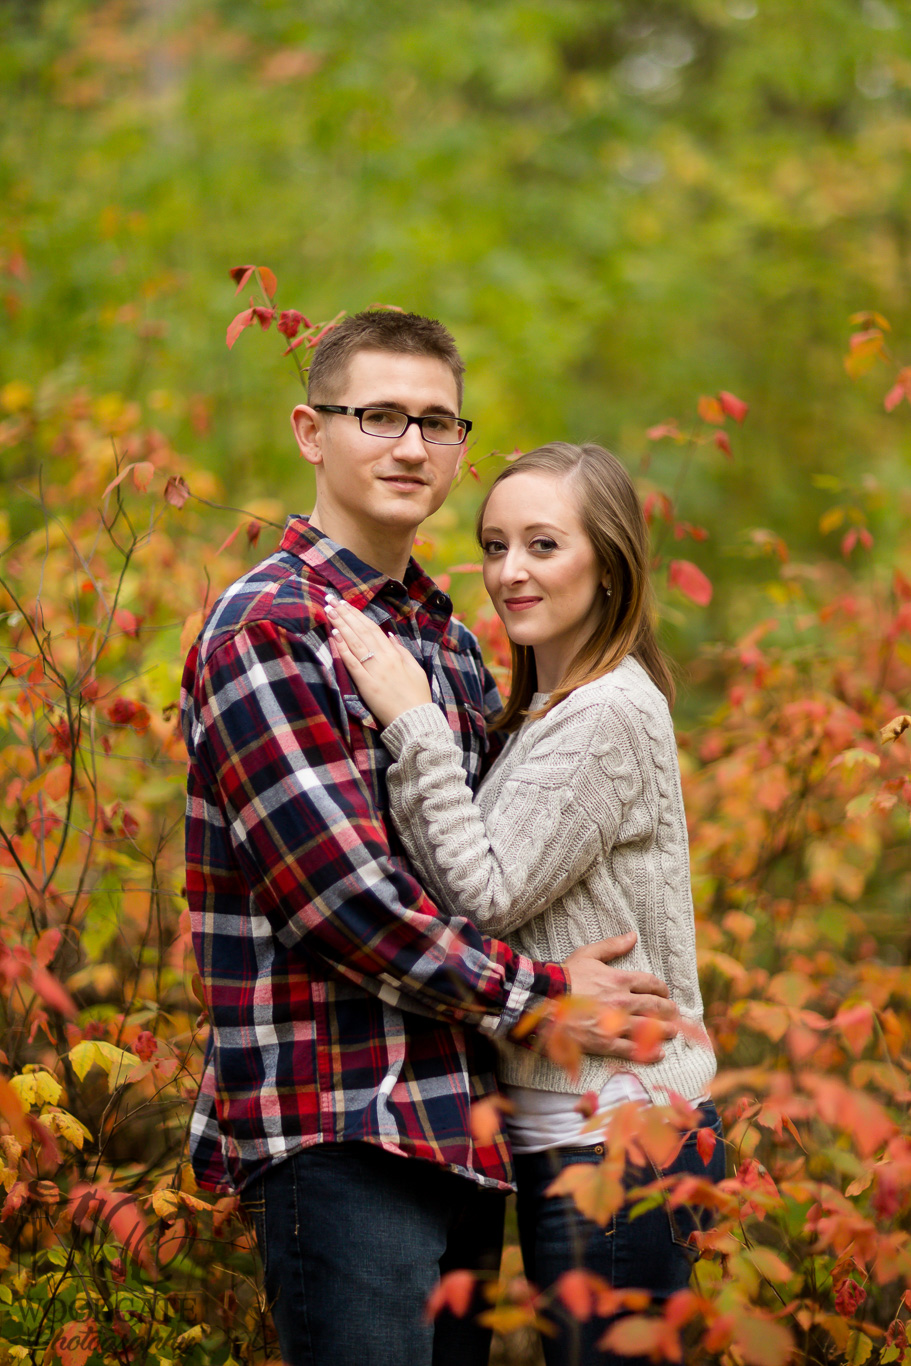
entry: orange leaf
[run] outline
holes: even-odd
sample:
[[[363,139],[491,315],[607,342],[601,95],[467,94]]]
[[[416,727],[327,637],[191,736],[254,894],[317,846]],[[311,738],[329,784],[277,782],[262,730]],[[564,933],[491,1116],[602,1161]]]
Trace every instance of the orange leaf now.
[[[569,1164],[556,1178],[547,1189],[547,1195],[565,1195],[570,1197],[583,1215],[602,1226],[606,1225],[624,1202],[624,1190],[620,1176],[623,1162],[609,1158],[596,1165],[585,1163]]]
[[[274,297],[277,286],[277,281],[275,275],[271,269],[264,266],[257,267],[260,280],[265,293],[270,300]]]
[[[652,441],[656,441],[666,437],[680,440],[681,436],[676,422],[669,422],[655,425],[646,430],[646,438]]]
[[[27,1146],[30,1141],[30,1131],[26,1123],[25,1115],[20,1101],[16,1093],[5,1078],[0,1077],[0,1116],[9,1124],[12,1134],[21,1145]]]
[[[148,1224],[132,1195],[116,1192],[100,1182],[93,1187],[83,1182],[77,1182],[70,1188],[69,1201],[72,1220],[89,1233],[99,1219],[109,1228],[125,1253],[133,1257],[142,1269],[153,1279],[157,1279],[158,1271],[148,1249]]]
[[[633,1315],[614,1322],[599,1341],[598,1346],[621,1356],[649,1356],[653,1362],[682,1362],[683,1358],[679,1335],[674,1327],[666,1323],[663,1319]]]
[[[470,1309],[475,1285],[475,1274],[466,1270],[457,1270],[445,1274],[428,1298],[425,1308],[425,1317],[431,1321],[444,1309],[448,1309],[455,1317],[464,1317]]]
[[[149,484],[155,473],[155,466],[149,461],[141,461],[134,464],[132,470],[132,477],[134,485],[138,491],[145,492],[148,488]]]
[[[108,484],[103,493],[102,500],[104,502],[113,489],[119,485],[132,470],[135,485],[143,492],[147,486],[150,479],[154,473],[154,466],[149,462],[143,461],[129,463],[123,467],[119,474]],[[141,471],[148,469],[150,472],[143,485],[141,481],[144,476]],[[138,478],[135,471],[140,470]]]
[[[699,417],[704,421],[714,425],[723,425],[725,418],[725,410],[717,398],[710,396],[701,396],[698,401],[697,408]]]
[[[713,597],[712,584],[705,574],[695,565],[688,561],[674,560],[669,563],[669,585],[676,588],[698,605],[706,607]]]
[[[834,1024],[841,1034],[855,1058],[861,1055],[873,1034],[874,1024],[874,1011],[870,1003],[866,1001],[839,1011],[834,1020]]]
[[[488,1096],[470,1106],[470,1128],[473,1140],[479,1147],[486,1147],[493,1143],[502,1129],[501,1114],[512,1107],[500,1096]]]

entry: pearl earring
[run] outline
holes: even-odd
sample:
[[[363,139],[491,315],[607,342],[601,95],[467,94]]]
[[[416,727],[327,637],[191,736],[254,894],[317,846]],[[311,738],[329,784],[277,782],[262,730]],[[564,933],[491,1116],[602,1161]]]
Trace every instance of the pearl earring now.
[[[605,588],[605,595],[609,598],[612,594],[612,586],[608,584]]]

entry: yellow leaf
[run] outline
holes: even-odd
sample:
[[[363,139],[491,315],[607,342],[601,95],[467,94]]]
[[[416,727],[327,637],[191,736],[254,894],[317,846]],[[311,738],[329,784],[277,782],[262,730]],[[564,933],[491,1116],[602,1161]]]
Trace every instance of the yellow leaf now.
[[[892,743],[906,730],[911,726],[911,716],[903,714],[894,718],[884,727],[880,731],[880,740],[882,744]]]
[[[847,1348],[847,1359],[855,1366],[860,1366],[869,1359],[873,1346],[872,1340],[865,1334],[859,1331],[853,1331],[850,1336]]]
[[[843,523],[845,514],[843,507],[833,507],[821,516],[819,524],[820,533],[824,535],[829,533],[837,528]]]
[[[33,1072],[36,1083],[36,1103],[40,1105],[49,1104],[54,1106],[59,1099],[62,1092],[62,1086],[50,1072],[43,1069]]]
[[[138,1065],[138,1060],[134,1054],[101,1040],[84,1040],[75,1046],[69,1053],[71,1064],[80,1080],[84,1079],[91,1066],[97,1065],[109,1075],[109,1091],[130,1080],[130,1074]]]
[[[194,1194],[198,1191],[198,1187],[193,1169],[189,1162],[185,1162],[180,1171],[180,1189],[185,1192]]]
[[[92,1134],[77,1118],[65,1110],[56,1107],[46,1111],[39,1116],[39,1121],[53,1133],[73,1143],[76,1148],[81,1150],[86,1139],[92,1141]]]
[[[33,1073],[29,1075],[18,1075],[11,1078],[9,1083],[24,1109],[29,1109],[36,1103],[37,1093],[37,1080]]]
[[[180,1205],[180,1193],[172,1189],[154,1191],[151,1197],[151,1205],[157,1217],[166,1218],[174,1214]]]
[[[174,1343],[174,1347],[180,1352],[184,1352],[203,1340],[211,1332],[210,1327],[207,1323],[203,1322],[195,1325],[177,1338]]]

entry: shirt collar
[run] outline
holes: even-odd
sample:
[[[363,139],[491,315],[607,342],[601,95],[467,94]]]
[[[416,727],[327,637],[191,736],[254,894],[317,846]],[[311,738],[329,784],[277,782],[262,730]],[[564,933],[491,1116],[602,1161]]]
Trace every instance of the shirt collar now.
[[[293,515],[288,518],[279,548],[297,557],[320,577],[341,597],[360,610],[386,589],[385,596],[405,607],[407,598],[426,612],[442,626],[451,618],[452,602],[425,572],[413,557],[409,561],[402,584],[359,560],[353,552],[333,541],[318,529],[311,527],[307,516]]]

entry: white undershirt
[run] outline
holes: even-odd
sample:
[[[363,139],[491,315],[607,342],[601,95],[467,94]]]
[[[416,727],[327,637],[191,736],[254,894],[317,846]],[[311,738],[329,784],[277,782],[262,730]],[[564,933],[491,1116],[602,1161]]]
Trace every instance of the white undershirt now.
[[[588,1119],[577,1110],[580,1096],[508,1084],[503,1090],[515,1109],[506,1119],[512,1149],[515,1154],[530,1154],[554,1147],[592,1146],[603,1141],[603,1126],[588,1127],[594,1123],[594,1117]],[[649,1096],[638,1077],[629,1072],[619,1071],[611,1076],[598,1096],[597,1117],[605,1120],[610,1111],[627,1102],[650,1104]]]

